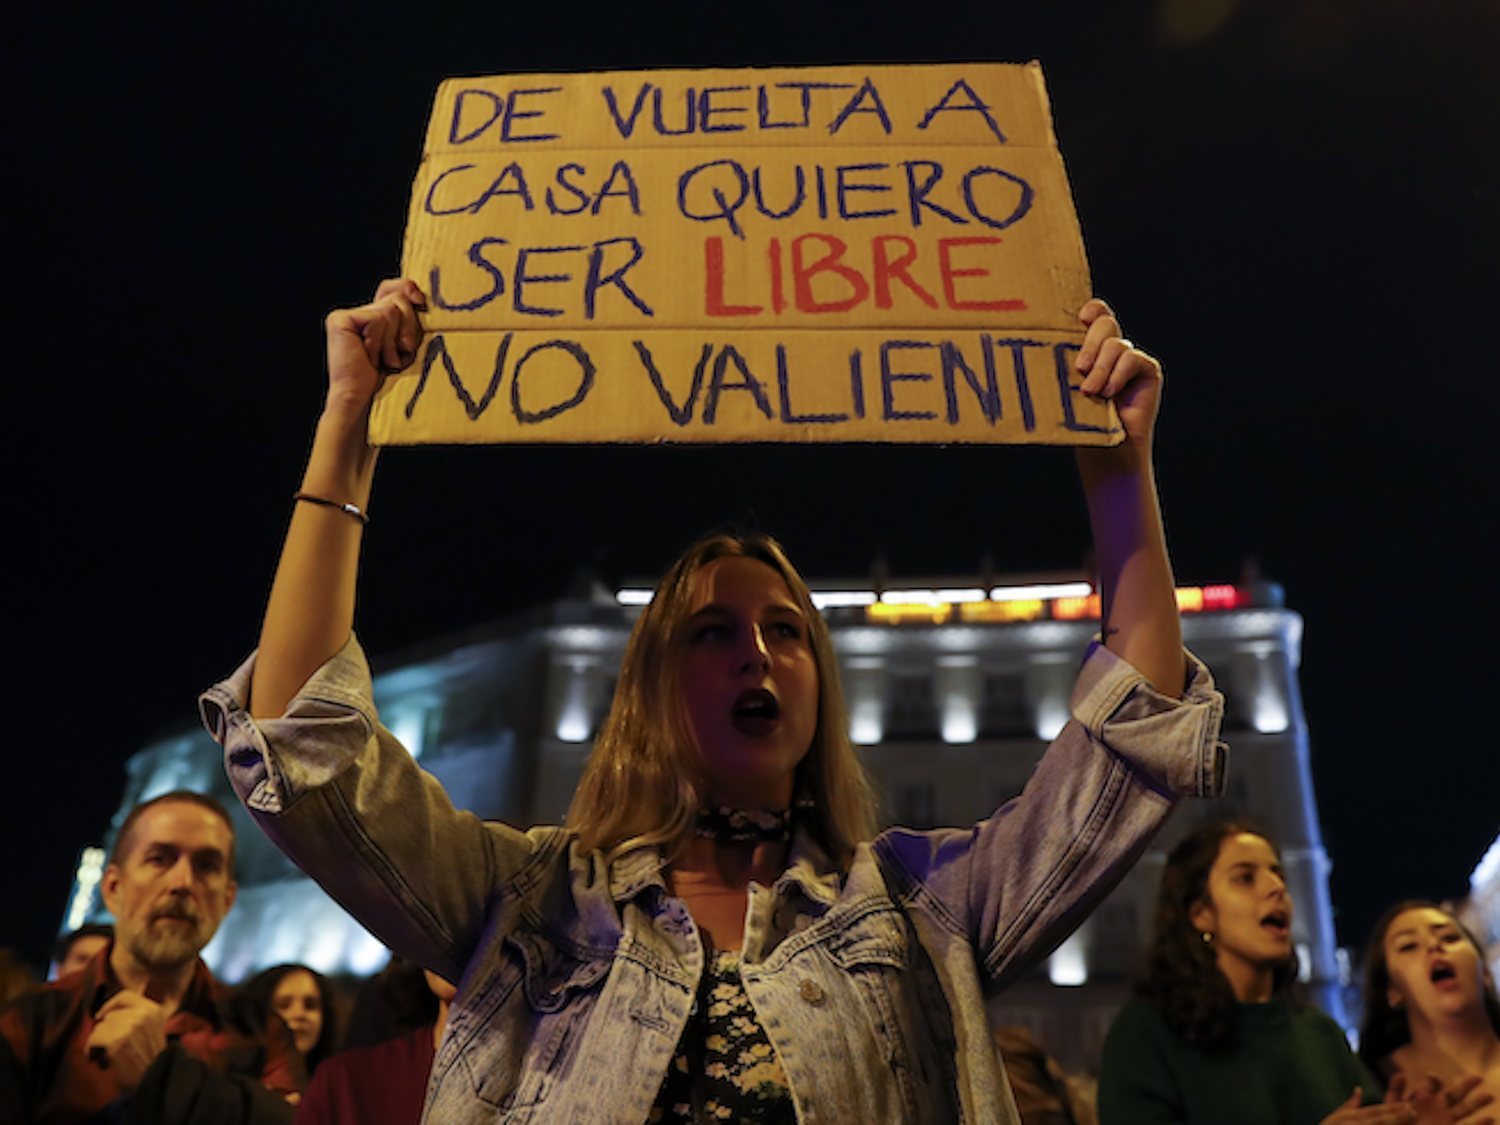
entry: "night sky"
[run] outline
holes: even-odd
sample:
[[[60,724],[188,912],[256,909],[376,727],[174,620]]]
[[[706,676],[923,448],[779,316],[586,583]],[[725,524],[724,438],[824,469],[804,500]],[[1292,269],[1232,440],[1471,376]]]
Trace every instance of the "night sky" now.
[[[260,5],[168,16],[139,4],[11,26],[8,68],[10,386],[11,717],[1,939],[39,962],[62,913],[78,847],[101,839],[122,791],[124,759],[156,734],[192,718],[196,692],[229,670],[251,646],[322,391],[322,316],[396,270],[408,193],[434,88],[444,76],[527,71],[958,60],[1043,61],[1098,291],[1119,309],[1131,338],[1163,359],[1168,377],[1157,461],[1179,582],[1235,581],[1251,559],[1307,620],[1302,681],[1342,942],[1357,944],[1388,899],[1459,894],[1500,822],[1486,637],[1496,624],[1491,457],[1500,400],[1495,387],[1498,6],[1487,2],[1178,0],[1159,4],[865,4],[605,5],[589,0],[524,18],[513,3],[434,13],[423,6],[271,18]],[[581,564],[610,579],[653,574],[695,533],[734,518],[777,533],[809,576],[861,577],[880,554],[894,576],[976,573],[988,553],[1002,572],[1077,567],[1088,533],[1068,453],[1002,448],[394,449],[384,457],[372,505],[359,629],[377,655],[558,595]]]

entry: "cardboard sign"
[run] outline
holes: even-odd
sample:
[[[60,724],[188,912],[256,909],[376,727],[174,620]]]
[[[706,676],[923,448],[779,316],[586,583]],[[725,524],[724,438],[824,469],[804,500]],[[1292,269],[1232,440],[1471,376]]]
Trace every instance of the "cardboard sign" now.
[[[409,211],[403,269],[429,293],[425,344],[412,368],[387,380],[372,412],[371,437],[380,444],[534,442],[1015,442],[1111,445],[1121,437],[1112,408],[1080,396],[1071,363],[1083,336],[1074,314],[1091,293],[1086,260],[1039,67],[1034,63],[519,75],[447,80],[438,91]]]

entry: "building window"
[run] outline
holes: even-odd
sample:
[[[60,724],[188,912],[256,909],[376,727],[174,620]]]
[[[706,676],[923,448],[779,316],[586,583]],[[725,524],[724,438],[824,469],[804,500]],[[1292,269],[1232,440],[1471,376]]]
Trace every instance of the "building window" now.
[[[1028,712],[1024,677],[1017,673],[986,672],[983,678],[983,690],[980,720],[981,730],[987,735],[993,737],[1030,736],[1032,728]]]
[[[909,828],[924,830],[933,827],[935,823],[934,792],[930,781],[902,785],[897,789],[895,806],[896,822]]]
[[[1105,973],[1117,976],[1128,976],[1135,967],[1132,960],[1141,943],[1135,904],[1129,900],[1119,901],[1111,899],[1094,912],[1089,921],[1091,929],[1091,969],[1096,973]]]
[[[937,721],[931,676],[925,669],[919,672],[893,671],[887,680],[888,722],[886,737],[891,738],[930,736],[937,730]]]

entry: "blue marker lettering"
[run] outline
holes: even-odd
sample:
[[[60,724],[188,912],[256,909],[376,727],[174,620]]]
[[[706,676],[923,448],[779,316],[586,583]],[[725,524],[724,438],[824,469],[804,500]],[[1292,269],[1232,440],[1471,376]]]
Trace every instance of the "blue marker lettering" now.
[[[579,344],[571,340],[555,339],[533,345],[518,361],[512,374],[511,401],[513,416],[522,424],[536,424],[557,416],[581,403],[593,386],[597,369],[588,352]],[[528,361],[539,352],[556,349],[566,352],[578,363],[581,374],[579,386],[571,398],[535,411],[527,410],[521,404],[521,383],[523,371]]]
[[[540,110],[523,110],[518,107],[521,98],[558,92],[562,87],[548,87],[517,90],[511,92],[509,106],[501,125],[501,140],[505,142],[529,142],[553,140],[558,139],[558,134],[533,134],[517,135],[512,132],[512,127],[517,120],[542,117],[546,111]]]
[[[919,129],[926,130],[939,112],[977,112],[982,116],[989,129],[1000,143],[1005,143],[1006,139],[997,122],[990,112],[990,107],[982,100],[965,79],[960,77],[937,104],[929,110],[918,125]],[[962,90],[969,98],[968,104],[948,104]]]
[[[933,420],[938,416],[932,411],[899,411],[895,409],[894,396],[895,384],[903,381],[922,382],[931,382],[932,374],[924,372],[898,372],[891,368],[891,353],[900,350],[928,350],[937,348],[935,344],[918,341],[888,340],[880,344],[880,370],[883,404],[883,421],[908,420]]]

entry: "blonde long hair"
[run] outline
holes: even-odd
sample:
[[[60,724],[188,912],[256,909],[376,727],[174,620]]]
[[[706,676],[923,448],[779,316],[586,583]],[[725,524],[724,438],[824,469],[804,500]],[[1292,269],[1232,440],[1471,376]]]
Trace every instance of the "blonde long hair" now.
[[[781,576],[809,625],[809,641],[819,679],[819,715],[811,745],[798,770],[798,794],[812,803],[800,820],[840,868],[846,870],[856,845],[874,834],[874,801],[871,786],[852,746],[830,632],[801,577],[774,538],[757,533],[720,532],[700,539],[681,554],[664,575],[627,641],[614,699],[572,801],[566,820],[584,851],[600,850],[610,857],[637,845],[656,845],[671,859],[690,837],[708,790],[688,723],[680,685],[680,659],[698,571],[720,557],[743,556],[767,564]]]

